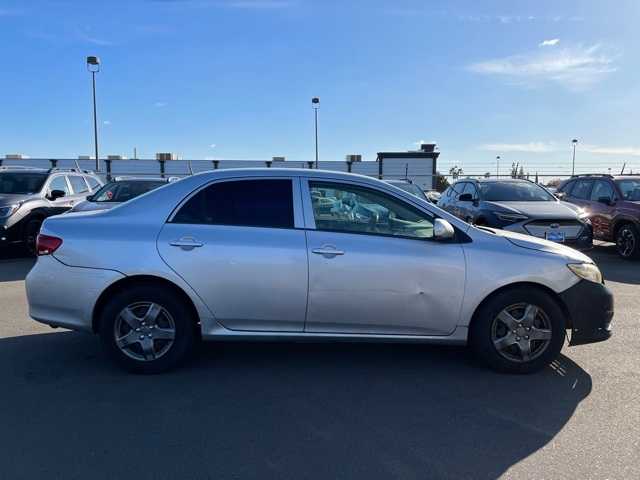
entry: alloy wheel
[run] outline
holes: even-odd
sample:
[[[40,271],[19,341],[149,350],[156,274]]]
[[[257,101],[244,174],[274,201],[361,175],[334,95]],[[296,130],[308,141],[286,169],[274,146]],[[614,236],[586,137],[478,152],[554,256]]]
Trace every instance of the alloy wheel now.
[[[174,344],[176,332],[174,319],[166,309],[157,303],[147,302],[139,302],[129,305],[120,312],[114,324],[114,336],[117,347],[126,355],[134,360],[147,362],[156,360],[166,354]]]
[[[518,303],[505,308],[493,319],[491,331],[491,339],[496,350],[500,355],[510,361],[521,363],[532,361],[540,356],[551,344],[552,332],[550,319],[540,307],[525,303]]]
[[[616,240],[617,248],[621,256],[625,257],[630,257],[633,253],[635,249],[636,245],[636,239],[633,231],[627,226],[623,226],[619,232]]]

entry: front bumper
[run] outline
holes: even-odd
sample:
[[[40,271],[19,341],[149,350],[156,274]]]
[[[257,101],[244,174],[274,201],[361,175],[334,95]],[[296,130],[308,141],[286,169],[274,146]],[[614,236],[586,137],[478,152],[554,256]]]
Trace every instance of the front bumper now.
[[[598,342],[606,340],[612,336],[611,323],[614,312],[614,302],[612,293],[606,286],[585,280],[581,280],[577,284],[561,293],[560,297],[569,312],[572,330],[570,342],[572,346]]]

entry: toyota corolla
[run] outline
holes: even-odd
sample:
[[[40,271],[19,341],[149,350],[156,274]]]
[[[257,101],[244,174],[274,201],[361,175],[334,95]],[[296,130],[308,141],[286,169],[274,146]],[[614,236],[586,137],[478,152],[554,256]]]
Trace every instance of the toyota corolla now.
[[[51,326],[98,333],[111,356],[126,369],[143,373],[161,372],[180,364],[194,348],[197,339],[359,340],[470,345],[480,359],[496,370],[523,374],[541,369],[557,358],[568,334],[571,346],[608,339],[614,303],[597,266],[588,257],[563,245],[512,232],[472,226],[429,203],[382,181],[362,176],[314,170],[275,169],[229,170],[199,174],[143,195],[111,210],[53,217],[45,220],[37,244],[39,258],[25,281],[31,317]]]

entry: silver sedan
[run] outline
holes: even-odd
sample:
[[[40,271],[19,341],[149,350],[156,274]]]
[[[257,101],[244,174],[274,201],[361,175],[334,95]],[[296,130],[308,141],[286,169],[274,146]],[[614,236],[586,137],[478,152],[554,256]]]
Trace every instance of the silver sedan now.
[[[431,204],[393,186],[368,177],[315,170],[274,169],[228,170],[202,173],[145,194],[113,210],[47,218],[38,240],[38,262],[25,280],[31,317],[52,326],[99,333],[109,353],[124,367],[135,372],[152,373],[167,370],[186,359],[200,337],[206,340],[268,339],[351,340],[469,344],[483,362],[500,371],[524,373],[541,369],[557,357],[570,330],[572,346],[609,339],[614,303],[598,269],[588,257],[568,247],[516,233],[470,226]]]

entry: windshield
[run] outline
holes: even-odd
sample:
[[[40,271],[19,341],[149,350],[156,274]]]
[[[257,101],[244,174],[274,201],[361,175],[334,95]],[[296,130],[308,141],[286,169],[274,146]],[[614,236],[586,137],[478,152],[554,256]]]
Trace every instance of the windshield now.
[[[43,173],[9,172],[0,172],[0,194],[31,194],[39,192],[42,188],[44,183],[47,178],[47,175]]]
[[[416,185],[411,183],[399,182],[391,182],[389,183],[417,197],[425,200],[427,199],[422,189]]]
[[[625,180],[620,180],[616,181],[616,182],[620,189],[622,196],[624,200],[633,201],[640,201],[640,179],[629,179]]]
[[[481,182],[479,185],[482,200],[487,201],[505,202],[514,201],[555,201],[555,198],[543,188],[533,183],[527,182]]]
[[[125,202],[161,186],[167,183],[163,181],[120,181],[116,182],[112,182],[104,186],[93,196],[91,201],[96,202]]]

